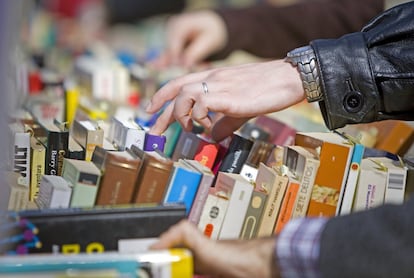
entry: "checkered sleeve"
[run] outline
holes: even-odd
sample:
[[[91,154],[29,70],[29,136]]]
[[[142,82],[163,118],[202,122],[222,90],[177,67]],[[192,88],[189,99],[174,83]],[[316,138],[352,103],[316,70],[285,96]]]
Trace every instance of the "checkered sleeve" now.
[[[320,277],[318,264],[320,244],[320,236],[327,221],[327,218],[299,218],[290,221],[281,232],[278,237],[276,248],[276,255],[282,278],[293,278],[297,277],[306,278],[316,278]]]

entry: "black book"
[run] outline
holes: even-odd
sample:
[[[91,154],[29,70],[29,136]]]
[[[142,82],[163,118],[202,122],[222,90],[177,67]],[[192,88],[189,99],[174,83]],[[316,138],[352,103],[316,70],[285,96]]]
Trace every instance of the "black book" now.
[[[248,158],[249,154],[254,142],[253,140],[246,138],[236,133],[234,133],[230,143],[227,151],[224,157],[220,166],[219,171],[222,172],[234,173],[239,174],[241,171],[242,167]]]
[[[185,218],[186,212],[184,204],[170,204],[166,205],[152,205],[140,206],[136,205],[124,206],[106,206],[84,209],[80,208],[58,209],[28,210],[18,212],[18,218],[27,222],[33,230],[37,231],[36,237],[33,238],[31,242],[24,243],[20,242],[8,249],[15,250],[20,253],[86,253],[110,251],[118,251],[118,245],[121,240],[156,238],[174,224]],[[29,247],[24,250],[24,246]]]

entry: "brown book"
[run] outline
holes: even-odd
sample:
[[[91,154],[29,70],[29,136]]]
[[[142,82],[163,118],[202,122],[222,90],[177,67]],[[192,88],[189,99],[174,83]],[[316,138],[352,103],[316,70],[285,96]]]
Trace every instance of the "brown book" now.
[[[97,163],[101,166],[101,171],[103,171],[103,176],[97,198],[96,205],[105,205],[128,204],[130,203],[134,192],[138,177],[142,164],[142,160],[128,149],[124,151],[106,151],[104,155],[102,164]],[[98,153],[102,154],[102,148],[99,147]]]
[[[144,151],[135,145],[132,145],[130,150],[143,160],[142,166],[135,189],[134,195],[132,199],[132,203],[161,203],[163,199],[173,167],[173,161],[161,152],[157,150],[149,152]]]

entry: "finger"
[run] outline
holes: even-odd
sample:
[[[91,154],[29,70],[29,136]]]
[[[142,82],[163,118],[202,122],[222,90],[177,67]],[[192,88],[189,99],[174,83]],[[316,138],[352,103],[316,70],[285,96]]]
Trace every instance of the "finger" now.
[[[189,221],[183,220],[177,224],[172,226],[165,232],[160,235],[157,242],[153,243],[150,247],[150,249],[163,249],[167,248],[184,246],[190,249],[194,249],[195,245],[195,240],[198,238],[202,238],[199,230],[194,227]]]
[[[164,132],[173,121],[174,123],[174,118],[172,114],[174,107],[174,101],[172,101],[165,109],[157,119],[155,123],[151,126],[148,132],[150,134],[156,135],[160,135],[164,133]]]
[[[237,130],[246,122],[251,118],[249,118],[243,117],[245,118],[236,118],[227,116],[223,116],[215,122],[213,126],[211,131],[211,135],[214,140],[218,142],[233,134],[233,132]]]

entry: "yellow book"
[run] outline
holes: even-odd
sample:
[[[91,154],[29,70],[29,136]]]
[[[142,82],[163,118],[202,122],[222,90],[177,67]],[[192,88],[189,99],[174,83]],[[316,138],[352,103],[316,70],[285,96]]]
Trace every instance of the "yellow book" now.
[[[37,197],[41,180],[45,172],[45,167],[46,149],[44,145],[36,138],[32,136],[30,140],[31,154],[31,169],[30,192],[30,201],[34,201]]]

